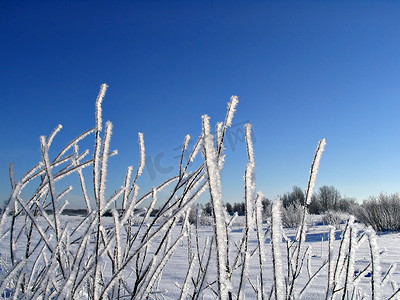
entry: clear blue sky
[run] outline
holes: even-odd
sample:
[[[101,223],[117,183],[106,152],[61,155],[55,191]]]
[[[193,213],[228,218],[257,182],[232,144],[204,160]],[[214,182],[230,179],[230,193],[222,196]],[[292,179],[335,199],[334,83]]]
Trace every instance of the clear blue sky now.
[[[327,144],[321,163],[317,186],[334,185],[343,195],[356,197],[359,201],[382,192],[392,193],[400,190],[400,3],[381,1],[253,1],[96,1],[0,1],[0,89],[1,95],[0,124],[0,201],[9,196],[8,163],[14,162],[17,179],[40,160],[39,135],[49,135],[58,124],[64,125],[54,144],[55,150],[94,124],[94,103],[101,83],[107,83],[109,87],[104,103],[104,118],[112,121],[114,125],[112,148],[119,150],[119,156],[110,160],[109,188],[120,187],[127,165],[138,165],[137,132],[143,132],[148,156],[153,162],[157,156],[163,169],[177,165],[176,150],[188,133],[195,139],[201,134],[201,115],[209,114],[213,124],[224,119],[227,103],[231,95],[239,95],[239,106],[233,123],[240,129],[244,121],[254,124],[257,190],[261,190],[270,198],[288,191],[295,185],[305,188],[314,151],[319,139],[326,138]],[[243,199],[243,174],[246,163],[245,143],[239,139],[226,145],[226,164],[222,174],[225,201],[237,202]],[[139,183],[145,191],[176,172],[176,168],[166,174],[159,168],[152,173],[146,168]]]

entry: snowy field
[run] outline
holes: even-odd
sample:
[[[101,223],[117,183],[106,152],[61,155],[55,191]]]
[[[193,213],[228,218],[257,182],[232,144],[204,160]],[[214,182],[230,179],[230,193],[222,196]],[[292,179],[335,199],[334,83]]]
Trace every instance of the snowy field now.
[[[197,235],[195,225],[189,225],[191,234],[179,240],[172,255],[168,259],[159,277],[155,280],[149,299],[179,299],[182,292],[182,286],[187,276],[189,267],[189,258],[192,254],[197,252],[197,244],[202,254],[202,249],[211,249],[209,265],[200,299],[217,299],[217,286],[215,281],[217,277],[217,266],[215,250],[215,244],[210,248],[204,247],[214,234],[213,226],[197,226]],[[304,249],[311,248],[303,269],[296,287],[298,293],[306,284],[309,279],[328,259],[329,247],[328,236],[329,228],[325,225],[315,225],[308,227]],[[368,241],[364,240],[355,252],[354,271],[353,278],[359,277],[356,290],[358,294],[358,298],[371,299],[371,284],[370,247]],[[400,261],[400,233],[390,233],[377,236],[378,245],[381,252],[381,278],[383,279],[390,267]],[[247,273],[248,281],[244,286],[245,299],[257,299],[256,285],[259,280],[258,247],[257,237],[255,230],[248,235],[249,252],[253,254],[250,259]],[[241,265],[234,262],[240,244],[244,236],[244,220],[240,220],[231,226],[229,237],[230,259],[229,263],[232,267],[232,290],[235,299],[235,291],[239,286]],[[265,286],[265,296],[270,294],[274,283],[270,231],[268,226],[264,224],[263,228],[266,262],[263,267],[263,279]],[[301,299],[325,299],[326,295],[328,274],[327,267],[324,267],[316,279],[312,281]],[[382,286],[382,299],[389,299],[394,292],[398,288],[396,283],[400,283],[400,270],[394,269]],[[156,254],[157,246],[161,244],[162,233],[153,239],[146,250],[146,260],[150,261]],[[61,216],[61,225],[63,229],[68,225],[71,230],[79,224],[84,218]],[[342,224],[340,229],[335,229],[335,240],[332,244],[336,259],[338,254],[345,224]],[[0,245],[3,271],[10,262],[6,249],[10,248],[7,240],[3,240]],[[104,277],[111,277],[111,268],[110,261],[104,259],[101,269]],[[178,223],[171,232],[170,240],[175,241],[181,234],[183,225]],[[126,268],[126,278],[135,278],[135,264]],[[112,228],[113,222],[113,217],[103,217],[104,228]],[[296,229],[284,229],[285,233],[289,240],[294,239],[296,233]],[[9,286],[2,293],[2,298],[12,298],[13,294]],[[358,237],[362,237],[365,227],[360,224],[356,224]],[[197,262],[193,267],[191,276],[195,279],[199,266]],[[21,247],[16,249],[16,256],[22,257],[25,249]],[[281,250],[285,259],[286,243],[282,239]],[[188,284],[188,299],[194,285]],[[92,236],[88,247],[93,247],[95,236]],[[81,293],[79,297],[90,298],[87,294]],[[38,219],[39,223],[45,224],[45,219]],[[39,240],[33,240],[32,245],[39,244]],[[156,223],[153,229],[159,228]],[[17,228],[23,224],[15,224]],[[283,265],[287,263],[284,258]],[[137,229],[138,225],[132,227]],[[32,260],[28,264],[33,264]],[[27,269],[31,269],[28,265]]]
[[[187,243],[183,242],[169,261],[167,267],[165,268],[159,289],[160,293],[160,299],[178,299],[180,294],[180,289],[176,282],[183,282],[188,267],[187,252]],[[311,271],[316,271],[328,258],[328,226],[322,226],[309,227],[307,235],[305,248],[312,246],[311,265]],[[378,236],[378,244],[381,251],[383,251],[381,260],[382,278],[391,265],[396,264],[400,262],[400,233],[391,233]],[[317,278],[312,283],[303,299],[325,299],[327,286],[327,271],[326,267]],[[266,284],[268,293],[270,293],[273,283],[273,274],[270,235],[267,232],[265,240],[267,263],[263,271],[265,275],[264,279]],[[364,242],[357,251],[355,261],[355,271],[354,276],[366,268],[370,260],[370,251],[368,243]],[[358,285],[360,291],[366,299],[371,299],[371,270],[369,267],[360,278]],[[395,270],[391,275],[391,277],[382,288],[382,299],[388,299],[393,293],[393,287],[397,286],[390,281],[400,284],[400,270]],[[230,239],[232,243],[239,243],[243,235],[243,228],[237,227],[230,233]],[[205,237],[213,235],[213,229],[210,227],[201,227],[199,230],[200,240],[204,243]],[[256,283],[258,272],[258,265],[250,263],[249,276]],[[334,251],[337,255],[341,239],[342,230],[336,230],[335,234]],[[256,293],[248,283],[246,290],[246,299],[256,299]],[[303,270],[303,279],[298,286],[303,287],[308,279],[307,271]],[[255,250],[257,246],[257,241],[255,235],[249,241],[252,246],[251,250]],[[288,237],[295,237],[296,230],[286,229],[285,231]],[[238,278],[233,278],[233,286],[238,286]],[[211,293],[204,299],[216,299]],[[216,265],[215,258],[214,254],[213,259],[212,267]],[[210,274],[215,274],[215,268],[210,270]],[[282,250],[286,244],[282,241]],[[361,224],[360,228],[361,232],[363,228]],[[251,258],[256,260],[256,257]]]

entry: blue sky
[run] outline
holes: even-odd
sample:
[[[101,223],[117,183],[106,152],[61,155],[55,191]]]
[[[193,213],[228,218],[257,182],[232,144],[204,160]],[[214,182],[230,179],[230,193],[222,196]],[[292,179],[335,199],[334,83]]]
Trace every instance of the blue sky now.
[[[383,1],[306,1],[302,2],[276,1],[216,1],[34,1],[0,1],[0,55],[2,59],[0,74],[1,107],[0,114],[0,201],[9,197],[8,162],[14,162],[17,179],[40,160],[39,135],[49,135],[58,124],[64,125],[54,144],[55,151],[74,137],[94,125],[94,104],[101,82],[110,85],[103,105],[104,117],[114,123],[112,147],[119,150],[119,156],[111,159],[108,185],[111,190],[120,186],[127,166],[138,164],[137,132],[143,132],[148,158],[153,162],[158,159],[160,167],[145,170],[139,183],[144,191],[176,172],[178,148],[187,133],[196,138],[201,134],[201,115],[210,114],[212,124],[223,121],[230,95],[238,95],[240,100],[233,124],[237,137],[226,143],[226,163],[222,175],[225,201],[236,202],[243,200],[243,175],[246,163],[245,144],[240,137],[244,122],[251,122],[254,128],[257,188],[271,198],[291,190],[293,184],[305,188],[314,151],[319,139],[326,138],[327,144],[321,163],[317,186],[334,185],[344,195],[362,200],[382,192],[391,193],[399,191],[400,179],[400,34],[400,3]]]

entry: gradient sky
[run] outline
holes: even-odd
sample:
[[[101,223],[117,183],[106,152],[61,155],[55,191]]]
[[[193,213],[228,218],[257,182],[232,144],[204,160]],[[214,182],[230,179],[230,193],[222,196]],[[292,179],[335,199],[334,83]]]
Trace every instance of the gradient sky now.
[[[119,156],[111,159],[108,185],[111,190],[121,186],[127,166],[138,164],[137,132],[143,132],[149,161],[161,161],[152,171],[146,168],[139,183],[143,192],[177,172],[177,150],[187,133],[196,139],[201,133],[201,115],[209,114],[212,124],[224,120],[227,103],[231,95],[238,95],[240,102],[233,122],[235,135],[225,145],[226,162],[222,175],[224,187],[224,201],[238,202],[243,200],[243,175],[247,159],[241,134],[244,123],[251,122],[254,128],[257,188],[271,198],[291,190],[294,185],[306,187],[311,162],[319,139],[326,138],[327,146],[322,158],[316,187],[333,184],[344,196],[355,197],[360,201],[381,192],[392,193],[400,191],[400,2],[376,1],[262,1],[108,1],[0,1],[0,89],[1,95],[0,124],[0,202],[9,197],[8,163],[14,162],[17,180],[40,159],[39,135],[49,135],[58,124],[64,125],[54,143],[54,152],[80,133],[94,126],[94,104],[101,82],[110,85],[103,104],[104,117],[115,124],[111,148],[119,150]]]

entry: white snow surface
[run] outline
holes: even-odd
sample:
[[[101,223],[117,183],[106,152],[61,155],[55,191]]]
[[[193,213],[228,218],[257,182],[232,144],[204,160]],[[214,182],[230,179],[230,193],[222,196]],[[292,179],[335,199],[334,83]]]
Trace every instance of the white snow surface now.
[[[159,281],[152,288],[151,299],[179,299],[182,292],[180,284],[183,285],[189,268],[188,249],[188,238],[183,238],[176,246],[175,251],[168,260]],[[327,237],[329,233],[329,227],[325,225],[315,225],[315,221],[313,225],[309,225],[304,249],[311,245],[313,254],[310,262],[312,271],[316,271],[328,257],[329,250]],[[382,278],[389,269],[391,265],[400,262],[400,233],[390,233],[376,236],[376,241],[373,245],[375,251],[380,250],[380,263]],[[273,282],[273,269],[272,265],[271,240],[268,225],[264,223],[262,231],[266,232],[264,244],[266,261],[263,265],[263,276],[267,294],[271,289]],[[318,279],[314,280],[302,299],[325,299],[327,285],[328,271],[326,267],[319,275]],[[370,248],[366,238],[354,254],[354,271],[355,275],[362,271],[370,261]],[[390,278],[380,291],[381,299],[387,299],[393,294],[393,290],[400,282],[400,269],[395,269],[392,273]],[[365,293],[365,299],[371,299],[371,266],[361,277],[358,286],[360,293]],[[239,243],[242,237],[245,221],[240,216],[229,233],[230,244]],[[213,226],[200,226],[198,230],[200,247],[204,246],[207,238],[211,237],[214,233]],[[249,279],[256,284],[259,266],[257,262],[257,255],[252,255],[249,265]],[[60,222],[63,228],[68,223],[72,231],[82,219],[79,217],[61,216]],[[217,278],[216,261],[216,255],[211,255],[210,269],[207,274],[207,279],[210,284]],[[0,243],[1,265],[3,269],[8,259],[6,249],[8,249],[8,239],[3,239]],[[247,283],[245,293],[245,299],[256,299],[257,295],[252,286]],[[335,240],[332,244],[333,252],[336,257],[340,241],[340,230],[335,230]],[[255,230],[249,234],[249,246],[253,251],[257,246],[257,236]],[[240,273],[233,273],[232,280],[232,290],[235,295]],[[150,245],[156,245],[148,251],[149,258],[156,250],[156,246],[160,237],[156,237]],[[211,289],[206,289],[204,295],[204,299],[216,299]],[[296,229],[284,229],[285,233],[290,239],[296,235]],[[178,225],[173,230],[173,235],[177,237],[181,234],[182,225]],[[106,264],[101,268],[105,277],[109,276],[110,266]],[[112,227],[113,217],[104,217],[103,221]],[[354,224],[358,227],[359,233],[367,232],[367,228],[360,224]],[[308,273],[304,270],[301,275],[301,280],[305,283],[308,279]],[[16,256],[22,256],[25,249],[19,248]],[[185,287],[185,293],[191,294],[191,285]],[[47,222],[42,218],[38,218],[38,222],[43,224]],[[283,266],[286,258],[282,252]],[[194,271],[199,266],[195,265],[190,272]],[[191,230],[193,236],[196,230]],[[283,240],[281,247],[285,247]]]

